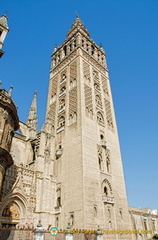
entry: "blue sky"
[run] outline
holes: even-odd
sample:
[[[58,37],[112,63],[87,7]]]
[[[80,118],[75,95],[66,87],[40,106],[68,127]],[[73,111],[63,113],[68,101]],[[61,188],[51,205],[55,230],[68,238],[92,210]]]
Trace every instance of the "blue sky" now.
[[[0,78],[3,82],[3,87],[8,90],[11,85],[14,85],[13,98],[17,105],[20,118],[25,123],[32,99],[34,91],[38,90],[38,104],[39,128],[44,124],[51,57],[50,58],[55,42],[59,45],[65,40],[66,34],[70,28],[75,18],[75,11],[77,11],[94,41],[99,45],[101,42],[106,52],[115,109],[120,141],[126,184],[128,200],[129,205],[142,208],[147,207],[153,209],[158,208],[158,187],[157,189],[158,156],[158,75],[158,0],[100,0],[96,1],[92,0],[79,0],[81,1],[71,0],[66,1],[60,0],[56,1],[52,0],[1,0],[0,7],[0,15],[4,14],[7,10],[10,30],[5,42],[4,48],[5,54],[0,61]]]

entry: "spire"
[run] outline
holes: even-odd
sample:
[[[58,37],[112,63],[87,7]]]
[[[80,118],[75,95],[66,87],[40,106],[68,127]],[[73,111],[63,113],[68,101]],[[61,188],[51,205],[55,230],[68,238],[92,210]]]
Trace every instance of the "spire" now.
[[[31,106],[29,112],[27,120],[27,122],[26,122],[28,126],[32,129],[36,131],[37,129],[37,124],[38,120],[37,115],[37,92],[35,92],[33,98]]]
[[[71,27],[71,28],[68,32],[67,37],[71,37],[72,35],[78,31],[80,31],[85,35],[89,37],[90,37],[90,35],[88,31],[85,27],[83,23],[79,17],[77,13],[76,16],[76,17],[74,22]]]

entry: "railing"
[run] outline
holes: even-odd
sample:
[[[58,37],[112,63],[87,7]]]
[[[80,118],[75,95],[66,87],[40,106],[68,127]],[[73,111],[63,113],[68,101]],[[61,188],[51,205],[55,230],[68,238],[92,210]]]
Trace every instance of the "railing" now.
[[[59,93],[59,97],[60,97],[66,93],[66,90],[64,90],[64,91]]]
[[[101,146],[105,148],[107,147],[107,142],[105,140],[101,140]]]
[[[64,124],[63,126],[58,127],[57,129],[57,133],[58,133],[64,130],[65,128]]]
[[[65,106],[63,106],[59,108],[58,113],[60,113],[65,110]]]
[[[66,78],[62,80],[59,84],[62,85],[65,81],[66,83]]]
[[[102,197],[102,201],[105,203],[109,203],[114,204],[114,197],[108,196],[103,195]]]
[[[55,209],[55,214],[59,214],[61,211],[61,207],[60,206],[56,206]]]

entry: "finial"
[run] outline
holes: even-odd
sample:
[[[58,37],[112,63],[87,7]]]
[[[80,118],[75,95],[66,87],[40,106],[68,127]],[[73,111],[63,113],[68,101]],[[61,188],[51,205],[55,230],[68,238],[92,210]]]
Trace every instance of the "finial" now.
[[[12,94],[13,86],[10,86],[9,95],[11,98]]]
[[[75,10],[76,18],[79,18],[78,12],[76,11]]]
[[[9,12],[6,10],[5,9],[5,14],[3,14],[4,17],[5,15],[6,19]]]
[[[0,89],[2,89],[2,81],[0,81]]]
[[[100,42],[100,48],[102,48],[102,42]]]

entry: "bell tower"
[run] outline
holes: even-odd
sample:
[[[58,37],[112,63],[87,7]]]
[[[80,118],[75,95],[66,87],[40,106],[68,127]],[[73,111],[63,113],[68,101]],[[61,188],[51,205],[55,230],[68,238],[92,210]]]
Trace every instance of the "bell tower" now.
[[[130,224],[126,196],[125,185],[119,143],[116,123],[113,104],[105,53],[102,47],[97,45],[90,37],[89,33],[80,19],[77,17],[67,35],[67,38],[60,47],[55,47],[52,57],[47,107],[46,122],[54,137],[52,143],[52,157],[54,160],[54,175],[56,179],[56,194],[54,204],[54,211],[55,223],[58,228],[66,228],[69,223],[72,228],[83,229],[97,229],[98,225],[102,228],[107,229],[130,229]]]
[[[2,15],[0,18],[0,58],[3,56],[4,52],[2,49],[3,44],[6,36],[9,30],[9,28],[7,22],[7,17],[6,15]]]

